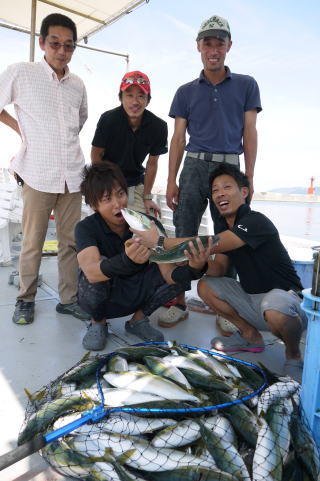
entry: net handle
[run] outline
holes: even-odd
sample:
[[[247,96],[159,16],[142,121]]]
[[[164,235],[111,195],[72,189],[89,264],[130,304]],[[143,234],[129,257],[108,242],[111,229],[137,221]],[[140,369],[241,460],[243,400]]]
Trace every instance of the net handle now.
[[[106,415],[107,411],[100,405],[95,408],[86,412],[86,414],[72,422],[64,426],[45,435],[40,434],[36,435],[33,439],[14,449],[0,456],[0,471],[35,453],[51,442],[69,433],[90,421],[96,422],[97,421]]]
[[[30,441],[4,454],[0,456],[0,471],[25,458],[32,454],[36,453],[38,451],[46,445],[46,441],[44,436],[42,434],[38,434]]]

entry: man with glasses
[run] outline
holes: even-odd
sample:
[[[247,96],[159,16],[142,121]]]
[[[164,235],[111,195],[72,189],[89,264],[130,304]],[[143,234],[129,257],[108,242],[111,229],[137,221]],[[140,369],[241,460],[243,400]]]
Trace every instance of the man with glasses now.
[[[92,163],[108,160],[119,165],[125,177],[128,187],[128,206],[139,211],[160,215],[160,208],[153,200],[152,189],[156,176],[159,156],[167,152],[167,123],[146,109],[151,99],[151,88],[148,76],[140,71],[132,71],[123,76],[120,86],[119,99],[121,103],[120,107],[104,112],[100,117],[92,143],[91,157]],[[143,164],[147,155],[148,157],[145,168]]]
[[[32,323],[34,319],[35,299],[43,246],[50,216],[54,210],[58,243],[59,294],[61,302],[56,306],[57,312],[71,315],[82,320],[89,319],[88,314],[83,311],[77,303],[77,275],[78,267],[75,248],[74,228],[81,216],[81,204],[82,200],[80,190],[81,174],[84,164],[84,157],[80,147],[79,133],[87,118],[87,100],[85,87],[81,79],[69,71],[68,64],[71,60],[77,39],[76,24],[69,18],[60,14],[51,14],[42,21],[40,32],[39,44],[45,55],[40,63],[20,63],[9,66],[0,76],[0,120],[13,129],[21,136],[21,147],[11,166],[22,187],[23,207],[22,227],[23,231],[23,239],[20,260],[20,289],[13,316],[13,322],[23,325]],[[14,104],[16,117],[12,117],[4,108],[7,104]]]
[[[198,78],[180,87],[175,95],[168,115],[175,119],[174,131],[170,146],[168,183],[166,195],[168,207],[173,211],[173,219],[177,238],[197,235],[201,220],[209,199],[211,212],[216,229],[218,221],[218,215],[211,200],[208,180],[211,173],[222,161],[239,167],[239,156],[244,153],[245,172],[250,182],[249,202],[253,193],[253,177],[257,151],[257,139],[256,122],[257,114],[261,109],[259,89],[255,80],[251,76],[232,73],[224,63],[232,44],[229,23],[223,18],[215,15],[202,23],[196,39],[202,62],[204,67]],[[173,306],[159,318],[162,325],[170,326],[186,317],[186,313]],[[185,149],[186,154],[178,185],[176,180]],[[186,131],[189,135],[189,141],[186,145]],[[184,301],[179,301],[183,308]]]

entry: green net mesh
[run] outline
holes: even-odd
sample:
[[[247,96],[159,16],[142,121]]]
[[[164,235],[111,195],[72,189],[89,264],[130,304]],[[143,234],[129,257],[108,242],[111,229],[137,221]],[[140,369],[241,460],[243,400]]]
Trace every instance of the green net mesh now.
[[[88,481],[116,480],[195,481],[267,481],[294,480],[315,481],[320,479],[319,453],[300,409],[299,384],[288,377],[278,377],[251,364],[213,352],[188,346],[169,345],[143,345],[121,348],[109,355],[85,358],[55,380],[35,393],[30,394],[24,423],[19,435],[18,445],[30,440],[38,433],[52,433],[101,407],[100,417],[73,428],[66,434],[48,443],[42,451],[43,456],[53,468],[63,475]]]

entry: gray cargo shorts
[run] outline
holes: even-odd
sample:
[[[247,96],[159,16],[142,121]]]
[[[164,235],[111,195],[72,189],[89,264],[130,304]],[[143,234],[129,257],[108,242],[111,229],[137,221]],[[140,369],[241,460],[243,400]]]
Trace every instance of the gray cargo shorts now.
[[[301,299],[294,291],[287,291],[280,289],[273,289],[267,293],[257,294],[249,294],[244,291],[240,283],[234,279],[226,277],[215,277],[205,276],[203,279],[210,287],[220,299],[226,302],[245,320],[259,330],[264,331],[270,331],[269,327],[264,318],[264,312],[268,310],[274,310],[291,317],[300,317],[303,329],[306,329],[308,319],[306,314],[301,307]]]

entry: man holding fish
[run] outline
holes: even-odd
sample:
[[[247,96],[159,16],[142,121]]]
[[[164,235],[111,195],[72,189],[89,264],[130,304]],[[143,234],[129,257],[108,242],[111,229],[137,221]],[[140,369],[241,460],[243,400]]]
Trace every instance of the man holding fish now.
[[[307,318],[300,306],[302,285],[285,248],[281,243],[277,229],[269,219],[261,213],[252,211],[246,200],[250,190],[249,178],[234,166],[223,163],[211,173],[209,184],[213,201],[219,213],[218,243],[213,246],[211,252],[215,254],[214,261],[210,260],[207,274],[198,284],[198,294],[214,310],[233,324],[238,331],[228,337],[215,337],[211,342],[213,348],[227,352],[238,351],[261,352],[266,348],[260,331],[266,330],[270,331],[284,342],[286,359],[282,373],[300,381],[303,367],[299,347],[302,331],[306,328]],[[140,232],[133,230],[137,237],[136,241],[152,249],[156,245],[158,236],[155,225],[148,231]],[[225,276],[231,260],[238,273],[239,281]],[[164,247],[170,250],[185,239],[173,239],[165,238]]]
[[[207,268],[207,260],[213,244],[211,238],[206,249],[199,241],[197,250],[191,242],[188,265],[177,267],[173,264],[167,263],[158,264],[149,261],[152,251],[138,243],[130,241],[132,234],[123,214],[128,202],[127,187],[124,175],[116,164],[106,161],[85,167],[81,187],[85,200],[95,212],[78,223],[75,232],[78,262],[81,269],[79,283],[78,302],[93,318],[83,341],[84,348],[90,350],[102,350],[106,343],[108,331],[106,319],[125,316],[134,313],[133,317],[125,323],[125,330],[145,341],[164,341],[162,333],[151,326],[148,317],[154,310],[186,290],[190,290],[190,281],[201,278]],[[162,250],[160,245],[157,250]]]

